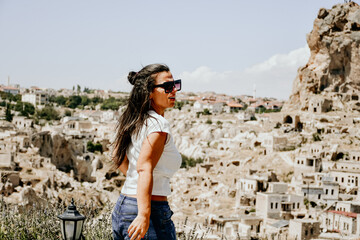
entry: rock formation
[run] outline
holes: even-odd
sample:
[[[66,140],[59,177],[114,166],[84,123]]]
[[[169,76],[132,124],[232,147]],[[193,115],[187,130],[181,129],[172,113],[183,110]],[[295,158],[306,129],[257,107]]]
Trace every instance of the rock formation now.
[[[359,101],[360,89],[360,6],[352,1],[348,3],[335,5],[332,9],[320,9],[317,17],[314,22],[313,30],[307,36],[307,42],[311,52],[310,59],[306,65],[298,70],[298,75],[294,81],[292,93],[288,101],[283,107],[283,111],[287,111],[298,110],[314,112],[327,112],[332,110],[351,111],[360,111],[360,103]]]

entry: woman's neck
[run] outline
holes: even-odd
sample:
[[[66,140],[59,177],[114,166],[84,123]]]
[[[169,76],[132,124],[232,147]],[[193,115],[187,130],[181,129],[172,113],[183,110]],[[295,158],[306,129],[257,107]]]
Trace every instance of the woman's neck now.
[[[165,110],[155,106],[151,105],[150,111],[151,110],[152,110],[156,112],[158,114],[164,117],[164,112]]]

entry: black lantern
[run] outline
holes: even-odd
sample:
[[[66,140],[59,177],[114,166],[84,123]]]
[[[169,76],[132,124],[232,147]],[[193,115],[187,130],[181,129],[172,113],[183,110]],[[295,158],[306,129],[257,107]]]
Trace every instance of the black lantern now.
[[[76,206],[74,205],[74,201],[72,198],[71,204],[64,213],[58,216],[59,219],[61,219],[61,229],[62,235],[64,240],[79,240],[82,236],[82,230],[85,218],[86,217],[82,215],[76,210]]]

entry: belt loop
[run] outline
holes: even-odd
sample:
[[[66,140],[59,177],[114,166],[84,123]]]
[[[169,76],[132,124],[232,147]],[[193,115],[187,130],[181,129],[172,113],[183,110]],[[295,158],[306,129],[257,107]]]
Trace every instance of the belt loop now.
[[[123,203],[123,201],[124,201],[126,196],[122,194],[120,194],[120,199],[121,197],[120,203],[120,207]]]

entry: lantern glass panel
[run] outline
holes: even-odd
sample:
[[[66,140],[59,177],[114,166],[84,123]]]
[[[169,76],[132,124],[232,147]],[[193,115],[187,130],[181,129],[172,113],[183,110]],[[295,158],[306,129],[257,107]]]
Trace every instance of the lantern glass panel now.
[[[75,230],[75,222],[73,221],[65,221],[65,226],[66,236],[66,240],[71,240],[73,239],[73,235]]]
[[[79,221],[77,221],[76,231],[76,235],[75,239],[80,239],[80,236],[82,232],[83,222],[85,221],[81,220]]]

